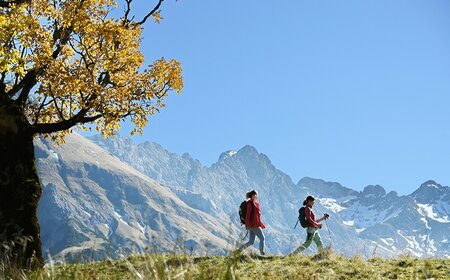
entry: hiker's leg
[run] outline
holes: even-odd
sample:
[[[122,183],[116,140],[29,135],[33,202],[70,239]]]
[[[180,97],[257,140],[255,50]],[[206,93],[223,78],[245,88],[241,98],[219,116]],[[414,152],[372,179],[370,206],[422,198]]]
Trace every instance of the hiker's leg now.
[[[306,231],[307,233],[307,237],[305,242],[300,246],[292,253],[290,255],[298,254],[301,253],[309,247],[311,243],[314,236],[314,229],[308,227]]]
[[[313,240],[317,246],[319,253],[322,252],[323,248],[323,244],[321,240],[321,238],[318,231],[316,231],[314,235]]]
[[[248,242],[242,245],[239,249],[240,250],[242,250],[254,244],[255,238],[255,234],[252,230],[252,228],[248,229],[249,234],[249,238]]]
[[[260,253],[262,254],[264,253],[265,237],[261,228],[259,227],[255,227],[257,228],[252,228],[254,229],[254,233],[258,238],[260,240],[259,247]]]

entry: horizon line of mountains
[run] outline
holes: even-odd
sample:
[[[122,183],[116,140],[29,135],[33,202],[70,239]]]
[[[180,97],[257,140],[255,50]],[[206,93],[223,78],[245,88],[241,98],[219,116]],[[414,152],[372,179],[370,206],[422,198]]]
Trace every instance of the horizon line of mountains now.
[[[95,258],[118,257],[134,252],[187,250],[197,254],[225,254],[234,248],[244,234],[244,229],[240,226],[237,209],[247,190],[256,189],[260,192],[262,218],[267,227],[266,238],[268,253],[288,254],[304,241],[304,230],[293,229],[302,202],[308,194],[318,198],[314,211],[319,215],[328,212],[333,217],[325,225],[330,229],[321,231],[325,244],[331,243],[336,252],[349,256],[353,255],[391,257],[406,254],[418,257],[450,257],[450,244],[447,236],[450,229],[450,188],[430,180],[425,182],[411,194],[399,196],[395,191],[387,192],[381,185],[369,185],[360,192],[331,181],[304,177],[296,185],[290,177],[275,167],[267,156],[248,145],[236,151],[223,151],[217,162],[208,167],[203,165],[186,153],[180,155],[169,152],[160,145],[152,142],[134,144],[130,138],[114,137],[106,140],[99,135],[86,138],[76,134],[67,136],[66,143],[59,147],[45,139],[39,138],[35,141],[36,161],[43,188],[43,194],[39,209],[39,217],[44,250],[54,258],[73,260],[81,255]],[[307,253],[315,252],[315,248],[309,248]]]

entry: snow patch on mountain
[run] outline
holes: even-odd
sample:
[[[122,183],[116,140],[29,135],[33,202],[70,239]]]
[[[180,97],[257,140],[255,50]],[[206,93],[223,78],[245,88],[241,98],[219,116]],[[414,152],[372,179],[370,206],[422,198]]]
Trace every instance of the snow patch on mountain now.
[[[337,200],[332,198],[318,198],[319,202],[326,208],[335,213],[341,212],[342,210],[346,209],[346,208],[337,203]]]
[[[424,204],[417,203],[418,208],[418,212],[422,215],[427,217],[433,220],[437,221],[441,223],[450,223],[448,215],[439,217],[438,213],[437,213],[433,211],[433,207],[432,205]],[[423,219],[422,217],[421,220]]]
[[[119,221],[123,223],[129,227],[131,227],[127,222],[123,220],[122,216],[115,211],[114,210],[114,214],[118,219]]]
[[[349,226],[353,226],[354,225],[354,221],[343,221],[343,224]]]
[[[406,250],[410,252],[413,256],[417,257],[421,257],[434,256],[438,250],[433,239],[429,235],[423,234],[416,235],[412,235],[402,234],[401,230],[397,230],[397,234],[405,240],[408,244]]]
[[[219,161],[223,161],[224,160],[232,157],[236,155],[237,153],[237,151],[231,150],[224,152],[219,156]]]
[[[403,238],[407,243],[408,244],[406,248],[406,250],[410,252],[413,256],[417,257],[421,257],[424,255],[423,252],[424,251],[421,247],[419,242],[416,240],[416,236],[411,236],[402,234],[401,231],[402,230],[397,230],[397,234]]]
[[[142,225],[138,223],[138,226],[140,230],[144,235],[147,227],[147,225],[142,226]]]
[[[433,181],[429,181],[429,182],[424,183],[426,184],[426,187],[439,189],[442,187]]]
[[[394,257],[397,253],[397,248],[394,246],[390,246],[385,244],[385,242],[381,240],[381,242],[371,240],[368,242],[372,244],[370,253],[373,257],[374,256],[378,255],[380,251],[388,252],[390,255],[394,255]],[[385,239],[387,243],[388,241],[389,243],[388,239]]]
[[[361,205],[358,201],[356,203],[340,212],[342,219],[348,221],[354,221],[353,225],[357,228],[367,228],[375,224],[382,222],[386,217],[388,213],[388,209],[380,209],[374,206],[369,206]]]
[[[235,151],[228,151],[228,156],[231,157],[235,155],[236,154],[238,153]]]
[[[55,159],[59,160],[59,156],[58,155],[54,150],[51,149],[49,150],[52,155]]]
[[[427,218],[422,217],[422,218],[419,219],[424,223],[426,228],[430,230],[432,228],[430,227],[429,227],[428,223],[426,219]]]
[[[381,241],[385,244],[389,246],[393,246],[394,244],[394,239],[392,238],[380,238]]]
[[[92,217],[91,214],[90,214],[86,211],[84,210],[80,210],[90,218]]]

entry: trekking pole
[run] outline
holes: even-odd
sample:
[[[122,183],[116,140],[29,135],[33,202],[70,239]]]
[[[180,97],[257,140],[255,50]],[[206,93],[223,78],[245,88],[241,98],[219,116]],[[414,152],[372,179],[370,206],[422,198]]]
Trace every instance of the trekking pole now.
[[[245,240],[247,236],[249,231],[247,229],[245,236],[241,239],[244,240]]]
[[[325,221],[326,225],[330,240],[330,242],[332,242],[332,238],[330,229],[328,224],[327,219]]]

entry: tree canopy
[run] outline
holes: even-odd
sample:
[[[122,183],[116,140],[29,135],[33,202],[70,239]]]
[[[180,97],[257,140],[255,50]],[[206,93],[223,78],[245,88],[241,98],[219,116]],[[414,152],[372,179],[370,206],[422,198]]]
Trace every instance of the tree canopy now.
[[[135,127],[131,133],[142,132],[150,116],[164,106],[164,99],[170,91],[181,92],[183,85],[180,62],[172,59],[167,61],[164,57],[152,62],[148,67],[143,67],[144,57],[140,49],[143,24],[152,19],[158,23],[161,18],[159,9],[164,0],[155,1],[144,16],[138,19],[133,14],[133,0],[127,0],[121,3],[111,0],[0,0],[0,103],[14,105],[22,110],[33,134],[51,134],[54,139],[60,140],[74,127],[87,130],[87,123],[95,123],[95,128],[105,136],[109,136],[117,132],[123,119],[129,118]]]

